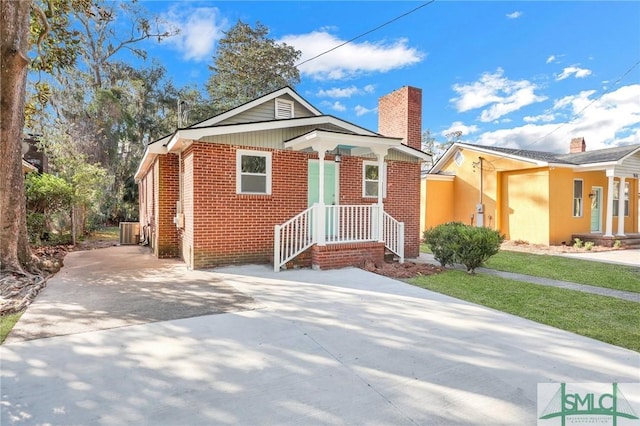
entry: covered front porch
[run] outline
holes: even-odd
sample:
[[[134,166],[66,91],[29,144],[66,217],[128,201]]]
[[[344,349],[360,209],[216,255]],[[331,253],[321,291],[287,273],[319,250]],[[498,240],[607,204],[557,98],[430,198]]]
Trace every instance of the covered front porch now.
[[[336,265],[336,259],[341,256],[347,262],[360,256],[364,259],[372,257],[382,259],[386,250],[393,252],[400,262],[404,262],[405,231],[403,222],[397,220],[385,211],[384,201],[385,187],[385,158],[391,148],[419,158],[426,154],[403,145],[401,139],[340,133],[323,130],[315,130],[286,142],[285,148],[300,151],[318,153],[318,171],[317,188],[309,188],[309,192],[317,190],[317,200],[306,209],[282,224],[275,225],[274,234],[274,270],[278,271],[289,262],[312,247],[312,267],[319,269],[328,269],[347,265]],[[377,188],[371,204],[341,204],[338,198],[325,197],[326,192],[325,175],[329,163],[338,162],[344,156],[372,158],[376,160],[369,162],[377,166]]]

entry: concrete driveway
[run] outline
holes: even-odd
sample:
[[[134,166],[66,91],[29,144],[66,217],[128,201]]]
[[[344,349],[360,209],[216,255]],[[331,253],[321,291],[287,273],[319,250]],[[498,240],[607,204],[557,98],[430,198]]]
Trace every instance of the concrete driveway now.
[[[148,315],[150,322],[5,344],[1,346],[2,382],[1,424],[162,425],[271,424],[536,425],[537,384],[551,382],[640,382],[640,354],[418,288],[357,269],[330,271],[291,270],[276,274],[266,266],[227,267],[211,271],[190,272],[174,262],[169,263],[174,274],[183,274],[188,293],[189,277],[222,286],[242,303],[225,305],[228,313],[165,320],[159,315]],[[73,312],[66,320],[62,312],[56,321],[78,321],[95,287],[115,281],[109,257],[127,252],[127,247],[117,247],[102,256],[93,267],[105,271],[88,279],[83,289],[60,298],[56,293],[71,277],[59,273],[24,316],[55,299],[59,310]],[[165,280],[166,272],[151,276],[143,273],[137,279],[141,288],[153,292],[155,282]],[[76,281],[92,270],[72,253],[64,269],[77,268]],[[136,296],[134,277],[123,273],[131,291],[123,292],[119,300]],[[640,390],[637,385],[624,393],[631,404],[640,404]],[[198,290],[195,304],[211,304],[197,299],[208,296]],[[143,254],[127,255],[136,265]],[[130,320],[123,311],[117,319]]]

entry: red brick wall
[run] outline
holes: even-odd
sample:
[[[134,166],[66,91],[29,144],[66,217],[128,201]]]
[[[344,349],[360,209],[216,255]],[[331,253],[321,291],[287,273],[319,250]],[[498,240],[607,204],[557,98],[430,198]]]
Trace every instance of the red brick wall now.
[[[420,208],[420,164],[395,161],[387,161],[387,187],[386,196],[383,201],[385,211],[399,221],[404,222],[405,226],[405,257],[417,257],[419,253],[420,232],[419,228]],[[340,166],[340,204],[377,204],[377,198],[362,197],[362,162],[368,159],[344,156]]]
[[[329,269],[337,269],[352,266],[358,266],[364,264],[365,261],[371,261],[378,265],[384,262],[384,243],[368,242],[366,243],[353,243],[322,246],[312,246],[311,251],[311,260],[313,268],[322,270]]]
[[[179,245],[178,230],[173,220],[176,214],[176,203],[178,199],[179,190],[178,163],[178,156],[173,154],[167,154],[158,156],[157,170],[157,213],[155,220],[156,235],[157,237],[154,252],[158,258],[179,257]]]
[[[384,136],[393,137],[397,137],[405,139],[404,143],[416,149],[421,149],[421,138],[422,128],[421,124],[422,112],[422,90],[415,87],[405,86],[397,90],[380,98],[378,110],[379,114],[378,123],[378,132]]]
[[[154,251],[158,257],[175,257],[180,255],[191,268],[201,268],[234,263],[269,263],[273,255],[273,243],[274,225],[282,223],[307,208],[307,164],[309,158],[317,158],[317,154],[308,154],[290,151],[272,151],[272,195],[236,195],[236,150],[249,148],[195,142],[183,155],[183,212],[185,216],[185,230],[178,230],[173,222],[178,198],[179,180],[178,156],[171,154],[159,156],[155,167],[143,179],[145,187],[143,203],[153,218],[153,197],[157,213],[154,222],[157,238]],[[387,164],[388,183],[384,209],[395,218],[405,223],[405,257],[417,257],[419,248],[419,216],[420,164],[390,161]],[[344,156],[340,166],[340,204],[369,204],[377,202],[377,198],[362,198],[362,158]],[[344,262],[351,262],[361,248],[360,261],[373,255],[370,247],[349,248],[341,244],[342,249],[348,248]],[[321,256],[319,262],[331,265],[337,262],[333,257],[338,255],[332,252]],[[329,249],[321,249],[320,254]]]
[[[274,225],[282,223],[307,208],[307,163],[309,156],[303,153],[291,151],[272,151],[272,195],[244,195],[236,194],[236,149],[250,149],[245,147],[199,143],[193,145],[194,236],[193,245],[193,268],[211,267],[220,264],[243,263],[268,263],[273,255]]]

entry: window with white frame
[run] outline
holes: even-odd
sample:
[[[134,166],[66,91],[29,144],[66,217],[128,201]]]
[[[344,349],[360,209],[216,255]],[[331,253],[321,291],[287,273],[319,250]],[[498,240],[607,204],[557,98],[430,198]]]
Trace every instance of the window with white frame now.
[[[573,217],[583,217],[583,181],[575,178],[573,185]]]
[[[236,192],[239,194],[271,194],[271,184],[272,152],[239,150],[236,153]]]
[[[280,99],[275,99],[275,119],[286,119],[294,117],[294,102],[288,100]]]
[[[384,164],[382,177],[379,172],[378,162],[372,161],[363,161],[363,197],[378,197],[378,183],[380,178],[382,178],[383,186],[383,197],[386,197],[386,172],[387,170],[386,163]]]
[[[619,206],[620,188],[620,184],[619,180],[614,182],[613,203],[613,208],[612,210],[613,216],[618,216],[619,210]],[[624,216],[629,216],[629,182],[625,182],[624,189]]]

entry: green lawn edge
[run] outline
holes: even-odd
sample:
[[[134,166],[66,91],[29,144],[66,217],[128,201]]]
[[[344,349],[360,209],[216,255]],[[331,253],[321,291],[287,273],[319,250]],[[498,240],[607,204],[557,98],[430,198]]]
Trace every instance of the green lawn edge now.
[[[410,284],[494,309],[618,346],[640,352],[640,307],[638,303],[566,289],[544,286],[481,274],[472,276],[462,271],[448,270],[438,274],[407,279]]]
[[[631,292],[640,292],[640,267],[631,266],[565,257],[556,255],[533,254],[506,250],[502,250],[487,261],[483,267],[496,270],[582,284]],[[428,247],[422,243],[421,252],[429,253]]]

